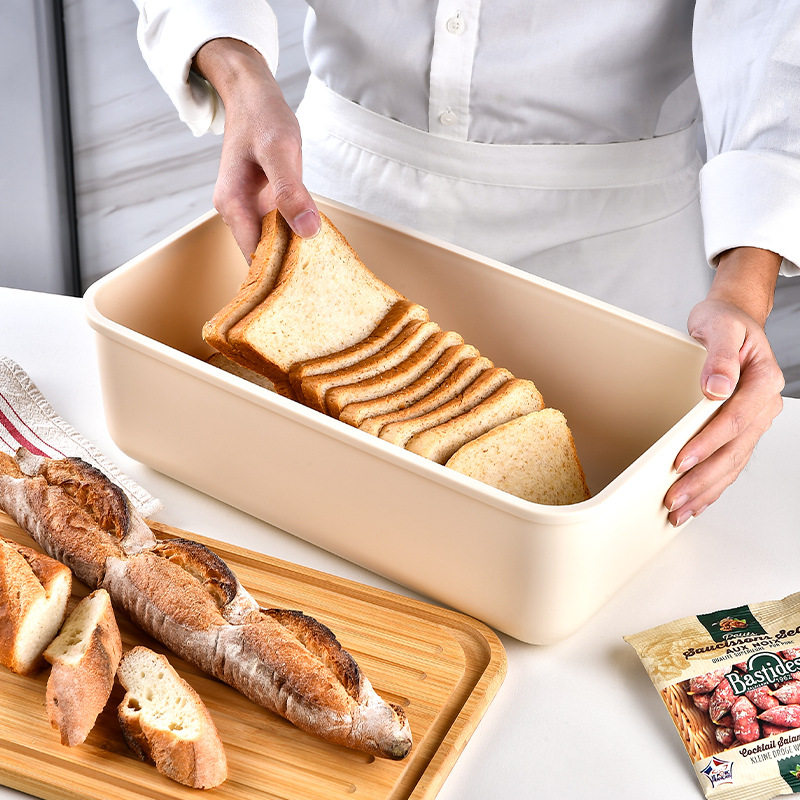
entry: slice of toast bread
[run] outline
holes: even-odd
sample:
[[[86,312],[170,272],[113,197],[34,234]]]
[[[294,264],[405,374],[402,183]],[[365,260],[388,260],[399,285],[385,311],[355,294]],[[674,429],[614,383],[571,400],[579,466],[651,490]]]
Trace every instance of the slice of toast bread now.
[[[274,383],[264,376],[238,363],[233,361],[218,351],[207,358],[206,362],[229,373],[245,379],[271,391],[277,391]]]
[[[275,286],[289,242],[291,230],[283,217],[275,210],[263,217],[261,238],[253,255],[247,276],[233,299],[204,324],[202,331],[203,339],[213,347],[224,354],[231,348],[228,342],[228,333],[232,327],[264,300]]]
[[[466,475],[531,502],[554,505],[562,505],[580,502],[590,495],[572,436],[563,413],[555,409],[548,408],[519,417],[496,427],[461,446],[446,462],[446,466]]]
[[[345,349],[368,337],[395,304],[405,298],[373,274],[361,261],[342,235],[325,215],[321,214],[321,228],[316,236],[306,239],[292,234],[275,287],[264,300],[232,327],[228,333],[228,342],[246,358],[264,365],[259,371],[274,381],[287,380],[290,369],[295,364]]]
[[[423,322],[429,320],[427,308],[406,300],[395,303],[373,332],[363,340],[352,346],[328,355],[298,363],[290,369],[289,377],[297,396],[301,395],[300,383],[305,378],[346,368],[373,355],[394,339],[409,322],[416,321]]]
[[[458,333],[451,331],[439,331],[430,336],[413,354],[395,366],[381,372],[373,377],[352,384],[331,387],[324,398],[329,415],[339,418],[345,406],[364,400],[370,400],[398,392],[413,382],[436,363],[445,351],[449,348],[463,344],[463,339]]]
[[[316,409],[327,413],[325,398],[328,391],[333,387],[354,383],[372,377],[400,363],[418,350],[427,339],[440,330],[435,322],[414,320],[407,325],[398,336],[373,355],[346,368],[319,375],[311,376],[301,381],[302,398],[306,404]]]
[[[397,422],[388,423],[380,430],[379,437],[385,440],[404,447],[411,438],[421,432],[444,423],[467,412],[489,397],[506,383],[514,379],[513,373],[505,369],[493,367],[482,373],[460,393],[447,402],[434,408],[425,414]]]
[[[339,415],[339,419],[357,428],[370,417],[386,414],[408,407],[428,395],[448,378],[462,362],[468,359],[477,359],[480,354],[476,348],[466,343],[448,347],[432,366],[425,371],[421,376],[403,388],[389,394],[378,396],[373,399],[350,403],[343,408]]]
[[[479,403],[469,410],[443,423],[415,434],[405,444],[406,449],[439,463],[443,464],[464,444],[497,426],[523,415],[542,409],[544,405],[541,395],[531,380],[511,379],[489,397]]]
[[[466,359],[457,365],[453,372],[431,391],[407,407],[369,417],[359,424],[359,430],[378,436],[384,426],[395,422],[399,422],[424,415],[450,401],[466,390],[481,374],[494,366],[490,359],[480,356],[474,356]]]

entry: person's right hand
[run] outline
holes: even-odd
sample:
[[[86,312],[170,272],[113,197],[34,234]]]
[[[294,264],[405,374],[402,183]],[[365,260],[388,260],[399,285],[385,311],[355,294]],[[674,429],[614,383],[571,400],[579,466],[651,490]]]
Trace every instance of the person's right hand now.
[[[264,59],[258,52],[239,40],[221,38],[209,41],[196,54],[195,67],[217,90],[225,107],[225,127],[219,170],[214,192],[214,205],[230,228],[248,262],[259,241],[263,216],[276,207],[298,236],[309,237],[317,233],[320,225],[319,211],[302,181],[301,137],[298,123]]]

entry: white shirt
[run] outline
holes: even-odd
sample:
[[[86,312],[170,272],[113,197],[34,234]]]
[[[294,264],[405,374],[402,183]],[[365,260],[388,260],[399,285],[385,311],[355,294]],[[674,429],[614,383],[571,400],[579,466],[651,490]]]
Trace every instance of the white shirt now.
[[[378,113],[445,138],[504,144],[626,142],[686,129],[703,112],[708,160],[701,173],[701,197],[709,263],[726,248],[747,245],[773,250],[784,257],[783,273],[800,273],[800,167],[800,1],[794,0],[593,0],[568,3],[563,0],[438,0],[398,0],[370,4],[359,0],[311,0],[304,36],[310,70],[335,92]],[[226,36],[243,40],[261,52],[274,73],[278,58],[277,21],[264,0],[135,0],[140,10],[139,43],[147,63],[195,135],[223,130],[224,110],[213,88],[190,70],[193,55],[209,39]]]

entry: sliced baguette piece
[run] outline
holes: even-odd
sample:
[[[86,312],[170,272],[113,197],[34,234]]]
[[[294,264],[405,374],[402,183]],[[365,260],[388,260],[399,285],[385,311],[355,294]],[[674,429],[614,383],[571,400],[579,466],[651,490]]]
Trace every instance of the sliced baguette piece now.
[[[418,433],[411,437],[405,445],[406,449],[443,465],[461,446],[496,426],[528,413],[540,410],[544,407],[542,396],[532,381],[521,379],[514,379],[508,381],[490,396],[476,405],[471,409],[441,424]]]
[[[476,348],[465,343],[447,348],[434,364],[412,383],[390,394],[385,394],[369,400],[348,403],[339,414],[339,419],[357,428],[370,417],[386,414],[406,408],[429,394],[451,375],[462,362],[468,359],[477,359],[480,354]]]
[[[306,239],[292,234],[275,287],[264,300],[231,328],[227,337],[229,344],[244,357],[264,367],[258,371],[275,381],[288,381],[289,370],[295,364],[342,350],[368,337],[395,303],[405,298],[373,274],[361,261],[342,235],[325,215],[321,213],[321,228],[316,236]]]
[[[414,353],[396,365],[385,370],[372,377],[350,384],[332,387],[325,395],[325,404],[330,415],[339,418],[346,405],[364,400],[369,400],[399,392],[413,382],[434,365],[447,349],[463,344],[463,339],[458,333],[451,331],[439,331],[430,336]]]
[[[350,384],[373,377],[397,365],[413,354],[434,334],[441,330],[435,322],[413,320],[394,339],[373,355],[346,368],[306,378],[301,382],[303,400],[311,407],[329,414],[325,396],[332,387]]]
[[[492,368],[494,364],[487,358],[478,355],[468,357],[455,368],[452,373],[437,386],[418,400],[403,408],[382,413],[369,417],[359,424],[359,429],[376,436],[388,424],[422,416],[452,400],[463,392],[484,372]]]
[[[380,438],[403,447],[414,435],[445,422],[468,411],[490,396],[504,384],[514,379],[511,372],[503,368],[491,367],[483,372],[460,393],[445,403],[424,414],[388,424],[381,429],[379,434]]]
[[[98,588],[79,602],[68,617],[59,634],[44,651],[44,658],[53,666],[46,687],[46,709],[51,725],[59,732],[62,745],[74,746],[84,742],[106,704],[113,688],[115,675],[122,653],[121,639],[108,592]]]
[[[227,372],[242,378],[271,391],[275,392],[276,388],[274,383],[264,376],[228,358],[221,353],[217,352],[206,359],[206,362]]]
[[[493,428],[461,446],[446,462],[447,467],[531,502],[554,505],[573,504],[587,499],[590,495],[572,436],[563,413],[555,409],[546,408],[522,416]]]
[[[117,674],[126,693],[118,708],[118,717],[125,740],[141,760],[153,760],[158,771],[174,781],[195,788],[208,789],[221,785],[227,779],[227,763],[223,746],[212,718],[199,695],[172,667],[166,657],[142,646],[137,646],[125,654],[120,663]]]
[[[293,366],[290,370],[289,377],[297,396],[301,395],[300,382],[305,378],[346,368],[375,354],[395,338],[412,321],[426,322],[429,318],[427,308],[406,300],[401,300],[394,304],[388,313],[369,336],[352,346],[328,355],[302,362]]]
[[[42,653],[58,631],[65,617],[72,584],[72,573],[65,565],[28,547],[0,537],[0,664],[19,674],[33,674],[42,664]]]

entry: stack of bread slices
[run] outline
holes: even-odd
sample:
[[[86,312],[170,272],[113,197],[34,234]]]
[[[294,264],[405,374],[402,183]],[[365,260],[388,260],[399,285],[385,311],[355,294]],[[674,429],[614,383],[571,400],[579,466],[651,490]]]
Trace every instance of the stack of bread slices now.
[[[547,504],[570,504],[587,499],[589,493],[570,430],[562,413],[546,406],[534,383],[492,363],[454,331],[444,331],[430,318],[426,308],[407,299],[371,273],[328,218],[322,215],[321,231],[310,240],[296,236],[275,210],[264,218],[262,235],[247,276],[237,295],[203,326],[203,337],[217,352],[209,361],[389,442],[530,501]]]

